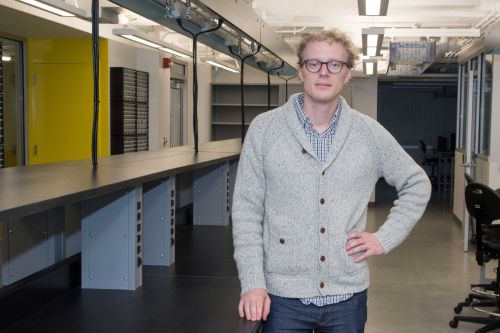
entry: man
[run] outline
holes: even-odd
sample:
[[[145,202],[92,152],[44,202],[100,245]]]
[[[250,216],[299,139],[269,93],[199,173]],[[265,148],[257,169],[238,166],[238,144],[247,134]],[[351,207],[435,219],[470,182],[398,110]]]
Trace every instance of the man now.
[[[303,81],[304,93],[293,95],[285,105],[257,117],[250,126],[242,149],[233,200],[233,235],[236,259],[242,290],[238,313],[249,320],[265,320],[263,332],[339,332],[346,333],[363,332],[366,320],[367,289],[369,284],[367,257],[386,254],[402,242],[422,215],[430,196],[431,188],[429,180],[425,173],[404,151],[392,136],[376,121],[350,108],[340,94],[345,84],[349,81],[356,56],[353,44],[344,33],[335,30],[305,37],[298,48],[299,77]],[[365,233],[367,205],[375,184],[381,176],[398,190],[398,197],[385,222],[376,233]]]

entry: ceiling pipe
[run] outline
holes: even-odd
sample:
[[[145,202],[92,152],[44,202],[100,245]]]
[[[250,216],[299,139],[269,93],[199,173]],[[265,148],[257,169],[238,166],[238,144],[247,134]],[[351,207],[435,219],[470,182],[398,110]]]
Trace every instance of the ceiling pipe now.
[[[295,34],[303,32],[304,30],[308,28],[308,26],[303,26],[302,28],[298,29],[294,28],[296,27],[294,26],[293,30],[278,30],[274,32],[279,33],[291,33]]]

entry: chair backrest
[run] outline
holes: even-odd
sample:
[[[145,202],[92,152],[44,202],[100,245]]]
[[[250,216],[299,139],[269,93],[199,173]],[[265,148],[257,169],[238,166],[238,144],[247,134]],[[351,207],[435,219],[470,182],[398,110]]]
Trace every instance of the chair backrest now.
[[[447,146],[447,138],[443,136],[438,136],[437,139],[437,151],[447,151],[448,147]]]
[[[421,150],[425,156],[425,154],[427,149],[426,145],[423,140],[419,140],[419,142]]]
[[[471,176],[469,174],[465,173],[464,172],[464,176],[466,181],[466,185],[467,185],[473,182],[473,180]]]
[[[483,184],[472,182],[465,187],[465,200],[467,209],[470,215],[476,219],[480,224],[491,224],[491,222],[500,218],[500,198],[499,194],[489,187]]]

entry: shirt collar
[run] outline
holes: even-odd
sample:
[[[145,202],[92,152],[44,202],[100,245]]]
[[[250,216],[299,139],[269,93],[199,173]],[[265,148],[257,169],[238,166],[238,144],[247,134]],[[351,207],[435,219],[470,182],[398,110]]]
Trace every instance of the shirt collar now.
[[[303,110],[304,98],[304,93],[299,93],[297,97],[293,102],[294,109],[297,115],[297,117],[302,127],[307,131],[313,131],[317,133],[312,124],[311,120]],[[339,116],[341,112],[342,106],[341,100],[340,98],[338,104],[337,109],[333,117],[330,125],[324,133],[327,133],[330,129],[334,127],[338,121]]]

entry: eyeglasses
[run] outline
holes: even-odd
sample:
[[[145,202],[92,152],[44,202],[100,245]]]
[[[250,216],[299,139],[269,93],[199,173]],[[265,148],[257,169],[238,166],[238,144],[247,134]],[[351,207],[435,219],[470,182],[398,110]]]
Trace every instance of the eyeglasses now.
[[[323,64],[326,64],[326,67],[330,73],[335,74],[336,74],[342,71],[344,65],[346,65],[346,62],[336,60],[332,60],[325,62],[323,62],[317,59],[307,59],[302,62],[310,73],[318,73],[321,69]]]

